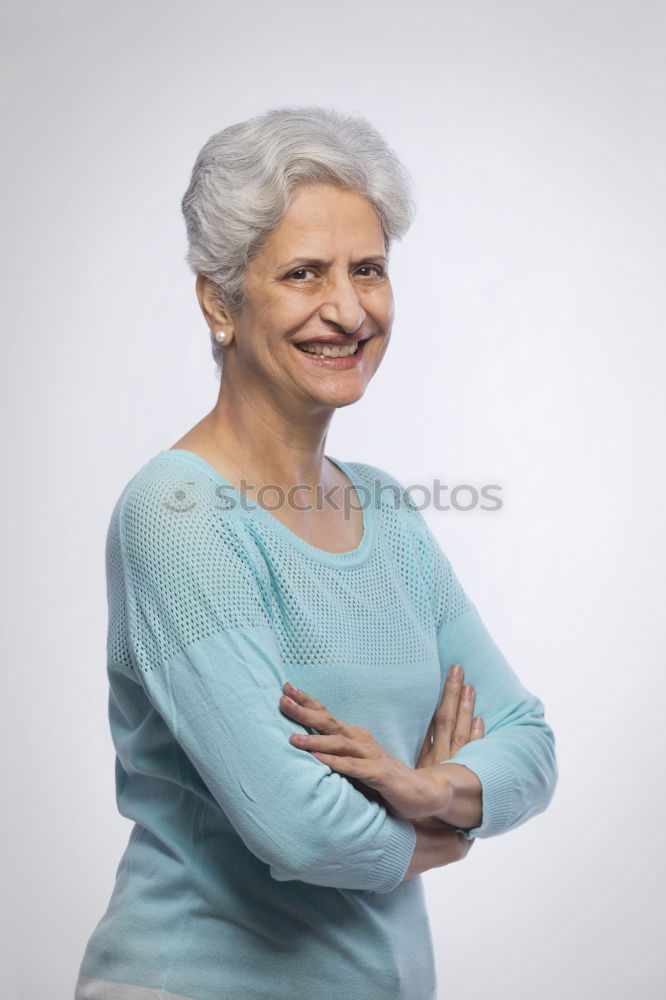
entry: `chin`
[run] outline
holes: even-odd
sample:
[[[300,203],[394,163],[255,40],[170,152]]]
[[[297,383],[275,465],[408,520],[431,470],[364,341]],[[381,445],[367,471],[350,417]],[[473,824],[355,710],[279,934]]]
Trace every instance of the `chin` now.
[[[322,404],[338,408],[350,405],[361,399],[365,392],[366,385],[355,385],[357,386],[340,387],[329,392],[323,391],[316,394],[318,401]]]

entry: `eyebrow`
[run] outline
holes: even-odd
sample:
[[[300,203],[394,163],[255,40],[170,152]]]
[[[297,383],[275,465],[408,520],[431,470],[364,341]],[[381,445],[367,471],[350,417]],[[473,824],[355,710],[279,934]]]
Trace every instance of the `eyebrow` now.
[[[326,260],[307,257],[296,257],[278,266],[280,270],[290,268],[298,264],[303,265],[308,264],[324,268],[330,266],[331,262]],[[354,267],[367,263],[371,263],[379,261],[386,263],[387,259],[384,255],[379,254],[375,255],[370,255],[353,262]]]

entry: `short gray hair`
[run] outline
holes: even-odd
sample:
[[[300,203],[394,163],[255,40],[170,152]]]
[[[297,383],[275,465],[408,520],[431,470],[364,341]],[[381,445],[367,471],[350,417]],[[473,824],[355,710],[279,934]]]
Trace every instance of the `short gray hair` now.
[[[236,311],[243,305],[243,276],[247,264],[261,249],[267,237],[279,225],[299,185],[325,182],[364,195],[377,211],[383,231],[387,259],[393,241],[402,239],[414,219],[415,209],[410,175],[379,132],[362,117],[316,106],[284,106],[230,126],[212,135],[201,149],[194,164],[190,181],[181,203],[189,245],[185,260],[193,272],[209,278],[215,286],[220,303]],[[211,330],[212,353],[220,372],[225,349],[215,341]]]

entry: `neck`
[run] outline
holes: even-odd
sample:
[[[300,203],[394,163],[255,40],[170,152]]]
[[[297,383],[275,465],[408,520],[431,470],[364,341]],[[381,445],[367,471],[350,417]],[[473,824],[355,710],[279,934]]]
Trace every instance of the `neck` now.
[[[197,426],[202,442],[222,462],[232,465],[238,474],[252,479],[255,484],[270,483],[287,490],[296,483],[313,486],[331,481],[331,471],[324,457],[326,439],[334,408],[303,400],[276,400],[262,386],[259,392],[245,382],[242,387],[228,373],[222,377],[217,403],[213,409]]]

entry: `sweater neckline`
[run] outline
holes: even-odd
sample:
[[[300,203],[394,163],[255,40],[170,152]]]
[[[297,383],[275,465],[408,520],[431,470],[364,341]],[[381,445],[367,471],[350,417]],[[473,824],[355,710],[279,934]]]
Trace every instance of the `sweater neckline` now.
[[[255,516],[274,532],[303,553],[325,564],[333,566],[355,566],[365,561],[372,551],[375,535],[375,522],[372,506],[367,497],[367,486],[348,464],[327,454],[324,456],[341,470],[353,486],[360,504],[363,524],[363,536],[356,548],[343,552],[330,552],[312,545],[284,524],[271,512],[239,490],[203,457],[187,449],[173,448],[161,450],[160,456],[173,454],[179,455],[204,469],[214,480],[225,486],[225,492],[233,497],[242,516]]]

